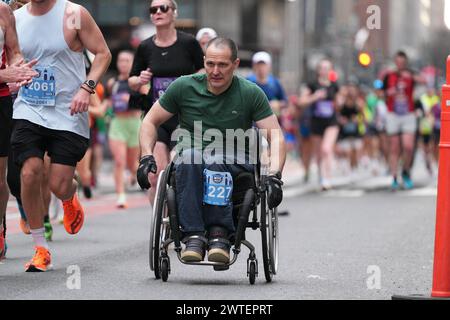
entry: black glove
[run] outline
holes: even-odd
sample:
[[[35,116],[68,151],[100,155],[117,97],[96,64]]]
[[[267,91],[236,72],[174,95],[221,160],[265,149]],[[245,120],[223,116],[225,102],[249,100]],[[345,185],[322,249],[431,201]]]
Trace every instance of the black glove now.
[[[270,210],[271,210],[278,207],[281,203],[283,199],[283,194],[282,187],[283,183],[281,179],[281,173],[279,173],[275,175],[268,176],[266,180],[267,192],[267,202]]]
[[[157,167],[156,162],[153,156],[149,155],[144,157],[140,159],[138,171],[137,169],[137,180],[142,190],[147,190],[151,188],[151,185],[149,181],[148,176],[149,172],[151,172],[155,174],[157,173]]]

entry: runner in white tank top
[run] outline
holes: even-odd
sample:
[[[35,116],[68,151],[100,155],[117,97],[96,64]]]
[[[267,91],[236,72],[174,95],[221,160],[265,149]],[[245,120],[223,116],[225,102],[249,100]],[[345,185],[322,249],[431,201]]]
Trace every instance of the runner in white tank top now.
[[[5,233],[4,218],[6,211],[6,207],[9,196],[9,191],[6,184],[6,173],[7,159],[10,147],[10,141],[12,126],[12,103],[10,93],[7,84],[11,82],[28,83],[36,73],[31,68],[35,62],[25,65],[20,61],[22,57],[19,49],[15,27],[15,21],[10,8],[2,2],[0,2],[0,260],[5,256]],[[7,61],[10,66],[7,68]]]
[[[32,0],[14,13],[16,18],[19,44],[26,60],[37,59],[38,63],[34,68],[39,74],[30,85],[23,86],[14,105],[14,118],[16,122],[11,141],[14,159],[21,166],[22,186],[22,200],[36,248],[35,256],[26,266],[26,272],[45,272],[51,267],[51,256],[44,235],[44,228],[42,219],[44,207],[41,184],[44,167],[43,158],[46,152],[51,160],[49,181],[52,193],[64,203],[64,227],[69,234],[79,233],[84,221],[84,211],[76,195],[77,185],[74,176],[76,164],[83,158],[89,143],[89,131],[87,114],[90,98],[98,81],[107,69],[111,60],[111,55],[103,36],[89,12],[83,7],[65,0]],[[85,48],[95,55],[90,74],[86,76],[82,52]]]

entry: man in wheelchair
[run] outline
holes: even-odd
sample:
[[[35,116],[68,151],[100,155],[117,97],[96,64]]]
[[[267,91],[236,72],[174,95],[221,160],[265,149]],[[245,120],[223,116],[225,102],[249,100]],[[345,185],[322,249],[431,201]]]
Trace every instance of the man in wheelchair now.
[[[152,153],[157,137],[157,128],[175,114],[179,115],[180,127],[175,133],[178,142],[175,163],[176,172],[176,191],[179,221],[186,247],[181,256],[184,262],[202,262],[208,249],[208,261],[227,264],[230,259],[230,239],[235,233],[232,198],[233,182],[241,172],[254,172],[255,157],[249,156],[252,152],[249,144],[235,150],[234,142],[245,138],[237,133],[252,130],[254,123],[270,144],[269,176],[267,180],[269,207],[274,208],[280,204],[283,198],[281,177],[286,155],[283,135],[278,122],[263,91],[254,84],[234,74],[240,62],[237,56],[237,47],[231,39],[215,38],[209,42],[205,55],[205,73],[182,77],[172,83],[164,95],[153,106],[143,121],[140,134],[141,158],[138,173],[138,181],[142,189],[150,189],[149,175],[156,172],[156,163]],[[231,149],[229,140],[234,141]]]

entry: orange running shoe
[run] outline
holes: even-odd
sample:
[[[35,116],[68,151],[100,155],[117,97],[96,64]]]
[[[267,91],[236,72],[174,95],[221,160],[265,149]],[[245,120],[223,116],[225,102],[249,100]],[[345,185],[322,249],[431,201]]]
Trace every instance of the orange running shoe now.
[[[20,221],[20,227],[23,233],[27,235],[30,235],[31,233],[30,228],[28,224],[25,220],[21,218]]]
[[[83,225],[84,221],[84,211],[78,199],[77,194],[74,194],[73,200],[63,201],[64,217],[63,221],[65,229],[69,234],[74,235],[78,233],[81,229]]]
[[[36,247],[36,251],[34,256],[30,262],[25,265],[26,272],[45,272],[51,269],[52,269],[51,260],[51,255],[48,249],[41,247]]]

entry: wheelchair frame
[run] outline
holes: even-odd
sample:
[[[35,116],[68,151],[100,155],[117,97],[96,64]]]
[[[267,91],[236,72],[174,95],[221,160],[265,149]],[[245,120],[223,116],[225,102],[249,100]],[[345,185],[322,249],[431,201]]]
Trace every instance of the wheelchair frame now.
[[[242,203],[232,209],[239,207],[238,219],[235,240],[232,246],[233,257],[228,264],[209,262],[186,262],[181,259],[182,246],[180,237],[181,233],[178,222],[176,196],[173,184],[175,178],[173,174],[175,166],[173,162],[159,174],[156,195],[153,208],[152,222],[150,232],[149,264],[157,279],[161,279],[166,282],[171,272],[169,253],[169,245],[174,244],[174,249],[180,262],[187,265],[212,266],[215,271],[226,271],[236,262],[241,250],[242,245],[248,248],[250,252],[247,262],[247,275],[252,286],[258,275],[258,261],[256,257],[255,247],[248,241],[244,239],[246,229],[261,230],[263,267],[266,281],[270,283],[278,271],[279,255],[278,216],[278,209],[269,210],[266,198],[267,194],[266,180],[268,168],[261,164],[262,137],[257,131],[257,146],[258,158],[254,174],[254,187],[246,190],[244,199]],[[251,212],[253,216],[249,222]]]

